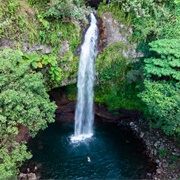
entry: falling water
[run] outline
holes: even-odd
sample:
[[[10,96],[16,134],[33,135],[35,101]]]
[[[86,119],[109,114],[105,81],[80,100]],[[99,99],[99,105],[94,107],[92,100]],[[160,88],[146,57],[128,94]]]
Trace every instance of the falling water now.
[[[80,60],[79,64],[78,75],[78,84],[77,82],[78,90],[78,99],[76,107],[75,116],[75,130],[74,135],[71,140],[82,140],[86,138],[91,137],[93,134],[93,124],[94,118],[93,105],[94,93],[93,89],[94,83],[94,60],[98,52],[97,49],[98,29],[97,24],[96,26],[97,21],[93,13],[91,13],[90,16],[91,20],[90,25],[85,35],[84,41],[81,48]]]

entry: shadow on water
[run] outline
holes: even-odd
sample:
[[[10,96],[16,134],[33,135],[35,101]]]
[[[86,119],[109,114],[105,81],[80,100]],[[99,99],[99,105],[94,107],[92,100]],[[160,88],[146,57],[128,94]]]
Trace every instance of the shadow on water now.
[[[24,166],[24,170],[28,167],[38,166],[38,170],[41,174],[41,179],[141,179],[146,178],[146,174],[155,170],[153,164],[149,163],[147,158],[142,153],[142,146],[129,130],[125,130],[118,127],[114,124],[105,123],[101,124],[96,124],[94,127],[94,136],[91,138],[81,142],[73,143],[71,142],[70,137],[72,136],[74,129],[74,125],[71,123],[63,123],[59,124],[55,123],[50,125],[46,130],[39,133],[37,137],[33,139],[29,142],[29,148],[33,154],[33,158],[28,162]],[[90,157],[91,162],[88,162],[88,157]]]

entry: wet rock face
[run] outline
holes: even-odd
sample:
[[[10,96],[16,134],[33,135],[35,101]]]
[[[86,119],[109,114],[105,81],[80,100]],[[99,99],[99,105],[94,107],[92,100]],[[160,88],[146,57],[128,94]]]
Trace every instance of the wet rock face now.
[[[105,12],[104,14],[103,12],[102,18],[103,24],[106,30],[107,38],[107,44],[108,46],[117,42],[120,42],[127,43],[127,41],[128,31],[124,36],[120,33],[120,29],[124,28],[124,25],[123,24],[119,24],[117,20],[113,19],[111,13],[109,12]],[[129,29],[130,33],[131,33],[131,31],[133,30]]]
[[[107,31],[103,23],[102,19],[99,18],[98,21],[99,36],[98,48],[98,52],[101,53],[102,53],[104,46],[105,48],[108,44],[107,43]]]
[[[113,18],[111,12],[103,12],[101,20],[100,18],[98,22],[99,32],[99,52],[102,53],[103,48],[111,45],[118,42],[121,42],[127,47],[123,50],[122,55],[127,58],[130,57],[131,57],[130,59],[134,62],[139,60],[140,59],[138,58],[143,56],[143,54],[139,53],[135,50],[137,45],[135,44],[131,44],[128,42],[128,38],[131,36],[132,36],[133,31],[131,27],[127,27],[123,24],[118,22],[117,20]]]

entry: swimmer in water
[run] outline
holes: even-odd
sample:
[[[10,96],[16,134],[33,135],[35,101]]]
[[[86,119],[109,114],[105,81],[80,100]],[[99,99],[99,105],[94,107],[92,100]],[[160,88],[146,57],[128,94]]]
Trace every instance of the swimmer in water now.
[[[90,162],[91,162],[91,161],[90,157],[87,157],[87,161]]]

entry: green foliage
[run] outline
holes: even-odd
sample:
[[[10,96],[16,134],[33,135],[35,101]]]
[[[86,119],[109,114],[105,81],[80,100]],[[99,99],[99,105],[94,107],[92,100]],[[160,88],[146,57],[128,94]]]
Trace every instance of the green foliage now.
[[[150,6],[150,10],[151,10],[149,14],[149,18],[144,18],[135,19],[135,23],[136,29],[135,33],[140,32],[140,36],[144,37],[145,40],[147,37],[153,40],[165,38],[176,38],[180,35],[178,30],[179,28],[179,19],[177,13],[178,7],[175,5],[174,5],[172,1],[166,1],[158,2],[154,1],[152,6]]]
[[[29,61],[33,69],[36,69],[36,71],[40,71],[44,76],[44,78],[47,82],[45,83],[48,84],[51,82],[59,82],[62,78],[61,72],[62,72],[61,68],[58,67],[58,65],[57,61],[55,57],[51,55],[39,55],[36,53],[31,53],[29,54],[25,54],[23,55],[24,59]]]
[[[34,13],[32,9],[28,7],[28,5],[24,0],[23,3],[21,3],[17,0],[10,0],[4,1],[0,0],[0,5],[1,9],[0,16],[0,38],[3,38],[23,40],[25,37],[30,39],[28,40],[31,42],[33,42],[37,32],[36,26],[31,25],[34,23],[33,13]]]
[[[112,3],[108,5],[104,5],[102,2],[98,8],[98,16],[101,17],[102,17],[102,13],[106,12],[108,11],[112,13],[113,18],[117,20],[121,25],[122,23],[126,25],[126,29],[127,28],[131,25],[132,19],[130,14],[127,15],[129,16],[126,15],[124,11],[121,10],[117,4],[118,3]]]
[[[136,97],[139,92],[139,90],[134,86],[137,86],[133,83],[129,84],[127,82],[127,73],[131,68],[132,64],[129,64],[127,60],[128,59],[123,56],[123,51],[126,51],[127,47],[121,43],[115,43],[105,48],[103,53],[98,55],[96,59],[96,69],[98,73],[98,83],[99,83],[95,88],[95,101],[99,103],[106,103],[108,106],[110,110],[117,109],[121,107],[129,109],[138,109],[142,108],[142,104],[140,98]]]
[[[131,84],[121,83],[121,84],[110,86],[106,86],[102,88],[101,86],[96,85],[95,88],[95,102],[98,103],[105,103],[108,107],[110,111],[112,110],[116,110],[121,108],[138,110],[142,110],[143,108],[143,104],[140,98],[137,97],[138,92],[139,94],[139,90],[140,89],[136,88],[136,84]]]
[[[148,44],[151,46],[150,51],[157,53],[152,56],[155,56],[148,59],[145,59],[146,66],[145,67],[145,73],[147,77],[157,76],[159,78],[168,78],[175,81],[179,81],[180,79],[180,40],[176,39],[172,39],[170,40],[166,39],[162,39]]]
[[[28,0],[28,3],[32,5],[38,4],[45,5],[50,1],[48,0]]]
[[[58,19],[55,17],[50,18],[45,15],[52,9],[50,7],[62,6],[60,7],[65,8],[73,7],[73,11],[71,10],[67,10],[67,13],[73,13],[72,17],[78,19],[76,24],[78,24],[78,20],[86,19],[83,13],[83,9],[79,6],[84,3],[81,1],[76,1],[77,6],[70,1],[43,1],[29,0],[29,4],[28,3],[24,0],[20,3],[19,0],[13,0],[15,1],[9,0],[5,1],[5,2],[1,0],[0,3],[1,10],[0,15],[0,38],[4,38],[16,40],[14,46],[18,46],[18,49],[23,48],[22,42],[26,41],[32,43],[37,43],[37,41],[40,43],[45,44],[52,47],[54,54],[59,54],[59,50],[61,46],[62,41],[68,33],[67,39],[70,43],[70,48],[74,51],[74,47],[78,45],[80,41],[80,30],[79,26],[72,23],[71,18],[67,23],[66,17],[63,21],[62,18]],[[61,9],[57,11],[63,13]],[[33,7],[29,5],[30,4],[34,5]]]
[[[179,21],[180,13],[179,9],[180,5],[179,1],[161,1],[149,0],[145,1],[129,0],[111,0],[107,6],[101,5],[99,15],[100,17],[104,11],[110,11],[119,22],[129,25],[133,26],[133,40],[140,43],[137,49],[143,51],[146,60],[140,62],[140,69],[131,69],[131,67],[126,68],[124,81],[127,81],[131,83],[137,82],[138,78],[144,78],[144,90],[139,96],[145,105],[144,108],[140,108],[145,111],[146,118],[150,119],[152,127],[162,128],[164,132],[170,135],[180,135],[180,125],[179,121],[180,117],[179,112],[180,107],[179,92],[180,69],[179,65],[180,63],[179,54],[180,50],[179,41]],[[103,60],[110,56],[107,53],[101,60],[104,64],[98,67],[103,67],[103,70],[98,70],[100,77],[100,85],[104,80],[104,86],[106,83],[109,88],[105,88],[104,92],[98,89],[99,91],[107,94],[106,98],[100,94],[98,101],[101,102],[106,101],[106,99],[113,100],[116,105],[110,102],[110,107],[117,107],[120,102],[121,93],[118,89],[117,83],[121,88],[125,87],[121,78],[116,76],[116,71],[109,70],[112,68],[107,68],[106,61]],[[141,81],[138,82],[138,86],[142,91]],[[116,60],[111,62],[118,67]],[[116,52],[112,51],[113,56],[119,51],[117,49]],[[113,14],[121,12],[117,17]],[[150,51],[147,45],[150,41]],[[144,77],[142,76],[142,67],[144,72]],[[162,39],[157,41],[151,42],[157,39]],[[130,68],[131,71],[127,72]],[[126,23],[126,19],[129,23]],[[110,57],[112,60],[114,57]]]
[[[68,1],[63,1],[59,0],[61,1],[55,1],[55,3],[52,3],[50,7],[45,14],[46,19],[47,18],[56,19],[67,18],[71,18],[73,11],[73,5],[69,2],[71,1],[66,2]]]
[[[83,18],[83,12],[81,10],[80,5],[81,7],[84,3],[84,1],[82,0],[71,1],[67,0],[53,0],[55,1],[50,1],[49,6],[48,8],[47,6],[47,10],[44,15],[45,18],[54,19],[63,19],[64,21],[68,21],[72,19],[72,18],[81,19]]]
[[[69,43],[71,52],[74,53],[77,47],[81,42],[80,35],[81,35],[80,32],[81,31],[79,26],[76,25],[71,23],[64,23],[60,24],[60,25],[58,29],[60,34],[61,41],[68,41]]]
[[[127,12],[131,12],[134,16],[138,18],[143,17],[149,17],[153,15],[156,16],[158,12],[156,11],[160,10],[162,11],[166,8],[162,9],[161,6],[166,6],[164,5],[169,4],[168,0],[161,1],[161,0],[156,1],[154,0],[145,0],[147,1],[141,0],[110,0],[111,3],[116,2],[116,3],[118,2],[121,7],[123,11]],[[158,6],[159,4],[159,8]]]
[[[170,159],[174,161],[178,161],[179,159],[180,158],[176,155],[172,155],[171,154]]]
[[[45,19],[41,16],[39,16],[39,18],[41,22],[39,38],[38,40],[40,44],[47,44],[47,45],[52,47],[52,55],[47,57],[46,59],[52,60],[50,59],[56,58],[56,60],[57,64],[55,65],[50,62],[47,64],[43,64],[42,59],[43,61],[43,59],[42,55],[39,55],[31,53],[29,58],[33,63],[34,68],[35,68],[39,69],[37,70],[43,72],[44,77],[47,83],[48,87],[57,87],[61,85],[61,81],[68,78],[74,78],[76,75],[78,63],[78,57],[73,56],[76,49],[80,43],[80,27],[72,23],[68,22],[64,23],[58,20],[56,21],[50,22]],[[33,56],[37,56],[35,61],[33,57]],[[61,43],[63,47],[63,49],[61,49]],[[53,62],[55,62],[54,59]],[[71,68],[70,66],[71,63]]]
[[[59,52],[61,51],[61,45],[65,43],[66,42],[68,42],[69,48],[69,49],[73,55],[78,45],[79,43],[80,45],[80,27],[70,22],[64,22],[57,20],[49,21],[39,14],[38,17],[38,18],[41,23],[39,27],[39,31],[38,42],[41,44],[47,44],[47,45],[52,47],[53,49],[53,54],[57,56],[59,56]],[[62,56],[66,54],[66,52],[64,52]],[[62,57],[58,59],[61,59],[65,57]]]
[[[56,66],[50,62],[47,64],[43,64],[42,61],[43,57],[42,52],[38,51],[38,55],[32,52],[29,56],[24,54],[24,59],[29,59],[31,62],[31,67],[38,72],[42,72],[46,83],[47,88],[57,87],[61,85],[62,80],[69,78],[75,78],[76,76],[78,62],[77,57],[74,56],[75,51],[81,41],[80,32],[81,30],[79,26],[80,22],[78,21],[85,18],[85,15],[83,14],[84,10],[81,6],[83,6],[83,0],[71,1],[67,1],[66,5],[73,8],[73,12],[71,11],[67,13],[74,13],[70,19],[66,19],[66,17],[62,17],[58,19],[53,17],[51,18],[45,16],[46,12],[52,7],[57,8],[61,6],[65,9],[64,5],[66,1],[52,1],[22,0],[21,2],[18,0],[8,0],[4,2],[0,0],[0,6],[2,11],[0,13],[0,38],[12,39],[13,40],[10,46],[16,49],[24,50],[24,45],[31,50],[32,48],[31,44],[42,44],[46,46],[51,49],[51,56],[45,59],[50,59],[54,58],[53,62],[57,62]]]
[[[77,78],[78,64],[79,60],[79,56],[74,56],[72,52],[71,51],[65,54],[64,55],[60,60],[60,62],[62,66],[61,68],[63,72],[62,73],[62,79],[66,81],[67,79],[69,82],[73,82],[75,81],[73,80]]]
[[[77,88],[76,84],[71,84],[65,87],[67,96],[69,100],[77,100]]]
[[[152,47],[150,49],[152,53],[151,58],[145,59],[145,63],[144,72],[145,73],[144,88],[145,88],[143,92],[138,95],[147,106],[146,115],[147,118],[152,119],[152,126],[160,128],[166,133],[170,135],[176,135],[180,136],[180,121],[179,123],[180,115],[180,85],[179,81],[180,75],[179,67],[180,63],[180,56],[179,52],[180,48],[180,41],[175,39],[167,40],[168,39],[163,39],[148,44]]]
[[[73,2],[77,7],[81,7],[85,5],[86,0],[73,0]]]
[[[128,17],[130,16],[132,21],[132,25],[134,28],[134,32],[133,37],[134,41],[139,42],[143,40],[145,41],[149,39],[154,40],[158,38],[174,38],[179,37],[180,33],[179,32],[179,17],[180,13],[179,8],[180,4],[176,2],[165,0],[166,1],[149,0],[143,1],[145,0],[111,0],[109,5],[107,6],[111,6],[111,4],[115,4],[115,6],[123,11]]]
[[[42,68],[38,67],[38,71],[44,72],[43,73],[44,77],[47,83],[51,88],[60,86],[62,81],[68,79],[75,78],[77,75],[78,57],[74,56],[75,51],[81,41],[80,36],[80,27],[76,24],[78,24],[78,22],[74,23],[68,21],[68,22],[62,19],[63,18],[58,19],[53,17],[46,17],[45,14],[48,11],[44,11],[50,7],[48,6],[55,7],[60,6],[62,2],[60,1],[51,1],[46,7],[42,8],[40,4],[35,6],[37,17],[37,21],[39,21],[40,22],[38,28],[39,32],[38,39],[39,44],[46,44],[46,45],[51,47],[52,52],[52,56],[56,57],[57,63],[57,65],[52,67],[53,66],[49,64],[47,65],[42,65],[43,67]],[[76,5],[72,4],[72,2],[68,1],[67,5],[74,6],[72,7],[76,9],[75,10],[79,11],[79,8],[75,7]],[[33,63],[35,68],[36,65],[37,67],[37,63]],[[77,20],[71,20],[74,22]],[[41,64],[38,65],[41,65],[42,63],[40,60]],[[49,80],[51,81],[49,84]],[[65,2],[64,0],[63,3]]]
[[[98,77],[99,83],[103,85],[106,84],[110,85],[111,83],[115,83],[121,81],[121,82],[125,80],[125,74],[127,66],[127,62],[125,57],[123,55],[123,50],[126,50],[126,46],[121,43],[115,43],[110,46],[105,48],[103,53],[98,55],[98,56],[96,59],[96,69],[98,73]]]
[[[18,172],[18,167],[21,166],[22,162],[32,156],[25,150],[27,149],[24,143],[22,142],[18,144],[16,141],[16,137],[18,133],[18,125],[28,127],[30,135],[34,137],[40,129],[45,129],[48,122],[54,122],[54,112],[56,107],[55,104],[50,102],[49,97],[47,93],[43,84],[42,74],[31,70],[30,68],[30,64],[28,61],[24,61],[22,52],[8,49],[4,49],[6,50],[0,51],[0,90],[1,88],[0,95],[0,161],[1,179],[14,179]]]
[[[17,166],[21,166],[23,161],[24,161],[31,158],[31,155],[28,151],[27,153],[27,148],[25,144],[20,144],[12,140],[8,139],[3,139],[0,144],[0,170],[1,174],[0,178],[1,180],[8,179],[17,179],[17,175],[18,169],[17,171]],[[8,138],[10,138],[9,135]]]
[[[170,83],[164,81],[162,82],[158,82],[149,80],[145,80],[144,83],[145,89],[139,96],[142,100],[147,106],[146,118],[152,119],[152,127],[161,128],[162,128],[164,132],[170,135],[180,134],[180,124],[179,120],[180,116],[180,98],[179,94],[180,84],[176,84]]]

